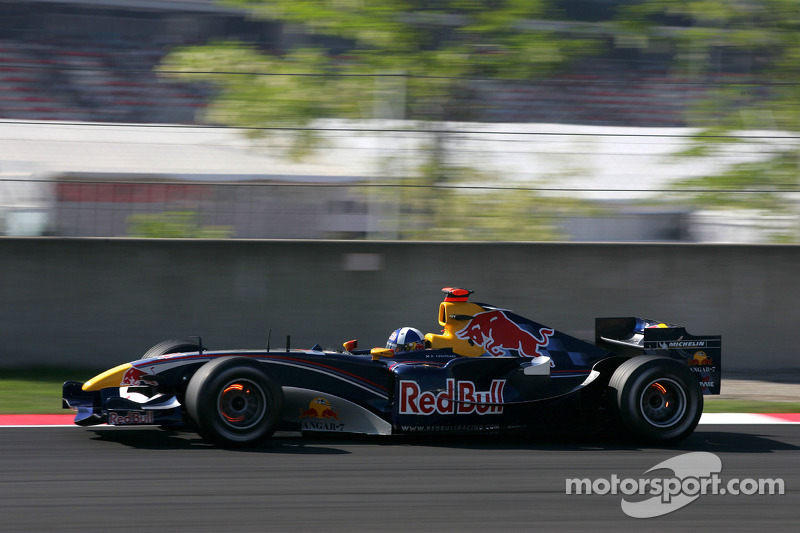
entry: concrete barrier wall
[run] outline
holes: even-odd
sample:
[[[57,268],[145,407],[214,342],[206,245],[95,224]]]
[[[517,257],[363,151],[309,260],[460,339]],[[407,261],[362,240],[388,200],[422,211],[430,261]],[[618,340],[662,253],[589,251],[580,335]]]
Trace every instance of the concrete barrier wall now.
[[[264,348],[271,328],[272,347],[283,346],[290,334],[293,347],[340,347],[343,341],[358,337],[360,348],[384,345],[391,330],[407,325],[438,333],[437,312],[443,286],[457,286],[474,289],[473,299],[501,306],[581,338],[592,339],[595,316],[637,315],[683,324],[693,334],[722,334],[725,371],[797,369],[800,246],[531,243],[457,243],[107,239],[3,238],[0,247],[0,367],[51,365],[106,367],[133,359],[161,340],[200,334],[208,348]]]

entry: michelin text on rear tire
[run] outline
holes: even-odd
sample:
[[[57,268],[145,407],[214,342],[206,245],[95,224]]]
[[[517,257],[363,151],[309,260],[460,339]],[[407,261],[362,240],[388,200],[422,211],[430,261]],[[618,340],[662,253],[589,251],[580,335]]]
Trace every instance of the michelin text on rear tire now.
[[[653,356],[638,356],[626,361],[616,369],[609,383],[621,421],[630,434],[637,440],[653,444],[672,444],[684,439],[696,429],[703,409],[703,396],[697,379],[687,367],[679,362],[669,358]]]
[[[263,364],[243,357],[227,357],[209,361],[193,375],[187,387],[185,398],[187,412],[202,436],[219,444],[230,446],[245,446],[257,444],[271,435],[280,421],[283,398],[281,387]]]

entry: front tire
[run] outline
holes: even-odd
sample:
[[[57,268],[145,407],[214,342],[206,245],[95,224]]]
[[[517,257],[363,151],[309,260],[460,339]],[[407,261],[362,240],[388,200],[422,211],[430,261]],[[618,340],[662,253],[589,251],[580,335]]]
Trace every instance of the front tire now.
[[[273,434],[281,416],[283,397],[282,390],[275,379],[262,363],[239,357],[225,357],[210,361],[201,367],[190,380],[186,391],[185,400],[187,412],[203,437],[225,446],[248,446],[257,444]]]
[[[609,387],[615,393],[614,397],[620,419],[627,430],[636,440],[650,444],[674,444],[684,439],[693,432],[698,423],[703,410],[703,396],[697,379],[687,367],[679,362],[669,358],[653,356],[639,356],[628,360],[618,367],[610,380]]]

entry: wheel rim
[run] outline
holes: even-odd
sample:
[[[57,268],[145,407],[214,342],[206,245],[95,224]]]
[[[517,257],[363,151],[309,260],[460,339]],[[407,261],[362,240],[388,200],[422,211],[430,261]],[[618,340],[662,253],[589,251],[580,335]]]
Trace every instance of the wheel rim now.
[[[233,428],[241,430],[251,428],[259,423],[263,418],[266,411],[266,397],[262,388],[255,382],[243,379],[238,379],[228,383],[221,390],[218,400],[218,408],[223,422]]]
[[[682,418],[686,410],[687,402],[686,393],[683,387],[675,380],[662,378],[650,382],[643,390],[640,396],[640,409],[645,420],[651,425],[664,428],[672,426]]]

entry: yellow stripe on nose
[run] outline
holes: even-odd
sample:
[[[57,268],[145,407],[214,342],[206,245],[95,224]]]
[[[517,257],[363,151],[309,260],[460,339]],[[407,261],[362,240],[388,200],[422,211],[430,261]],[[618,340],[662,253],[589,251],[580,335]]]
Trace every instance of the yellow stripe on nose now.
[[[125,374],[132,366],[130,363],[126,363],[108,370],[92,378],[83,384],[82,390],[87,391],[95,391],[110,387],[119,387]]]

